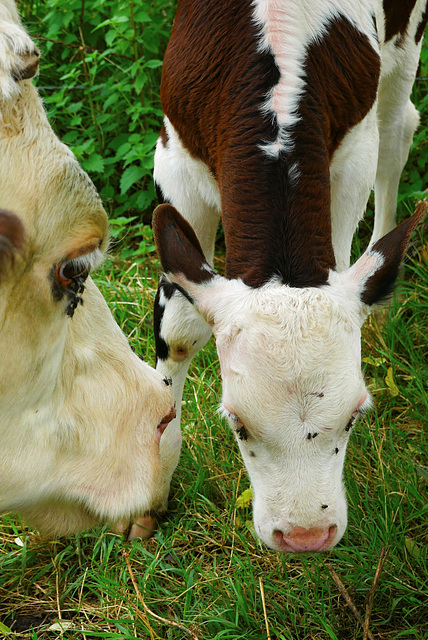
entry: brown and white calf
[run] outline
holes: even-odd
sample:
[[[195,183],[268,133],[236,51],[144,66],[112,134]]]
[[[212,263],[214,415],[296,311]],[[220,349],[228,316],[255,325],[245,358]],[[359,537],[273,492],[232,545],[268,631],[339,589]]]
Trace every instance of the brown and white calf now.
[[[188,364],[213,332],[216,338],[223,388],[221,411],[234,431],[254,489],[254,523],[257,534],[271,548],[292,552],[331,549],[341,538],[348,522],[342,476],[346,448],[352,425],[371,403],[361,372],[360,329],[371,309],[391,292],[409,238],[425,208],[394,230],[397,187],[419,117],[409,98],[416,71],[427,16],[426,1],[376,0],[180,0],[164,63],[161,94],[165,118],[155,157],[155,179],[164,202],[154,213],[155,236],[165,275],[161,280],[155,310],[158,370],[173,380],[173,392],[178,410]],[[370,246],[357,262],[349,267],[351,243],[373,185],[376,193],[376,219]],[[161,455],[171,474],[178,460],[181,440],[178,414],[161,443]],[[226,278],[212,270],[215,237],[221,211],[227,254]]]
[[[38,67],[38,53],[19,20],[13,1],[0,0],[0,353],[0,512],[17,512],[41,531],[50,535],[69,534],[100,521],[119,522],[122,528],[138,521],[142,529],[135,524],[129,535],[146,534],[153,524],[153,516],[143,516],[157,507],[156,496],[160,472],[159,440],[172,410],[172,393],[164,377],[139,359],[132,351],[88,272],[102,260],[107,244],[107,217],[95,188],[68,148],[57,139],[48,123],[43,106],[31,79]]]

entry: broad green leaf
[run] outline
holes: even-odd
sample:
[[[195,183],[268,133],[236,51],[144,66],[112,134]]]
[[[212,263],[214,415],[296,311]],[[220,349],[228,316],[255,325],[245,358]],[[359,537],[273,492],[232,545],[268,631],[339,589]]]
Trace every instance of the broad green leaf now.
[[[98,153],[94,153],[82,162],[83,167],[86,171],[91,172],[102,172],[104,168],[104,162],[102,157]]]
[[[144,66],[147,68],[154,69],[159,67],[162,66],[163,62],[160,60],[155,59],[151,59],[146,62]]]
[[[141,72],[136,76],[134,85],[136,93],[139,93],[144,85],[145,85],[147,78],[146,74],[145,74]]]
[[[120,183],[120,188],[121,194],[125,194],[130,188],[132,186],[146,174],[145,168],[136,165],[132,165],[125,170],[121,178]]]

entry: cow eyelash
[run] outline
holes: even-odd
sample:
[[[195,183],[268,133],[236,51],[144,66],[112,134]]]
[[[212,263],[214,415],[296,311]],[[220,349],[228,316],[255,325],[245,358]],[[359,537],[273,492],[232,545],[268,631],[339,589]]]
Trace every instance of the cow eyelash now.
[[[63,262],[59,268],[59,276],[64,281],[71,281],[77,278],[81,278],[85,279],[94,268],[100,265],[103,259],[103,255],[99,248],[90,253],[79,256]]]
[[[367,410],[370,406],[370,402],[365,402],[365,403],[356,409],[353,413],[345,428],[345,432],[348,432],[354,425],[359,416],[363,416],[366,414]]]
[[[103,254],[99,248],[91,252],[65,260],[52,269],[51,273],[53,298],[57,302],[61,301],[65,296],[67,302],[66,309],[66,313],[69,317],[73,317],[75,311],[79,304],[83,304],[82,294],[85,288],[85,281],[91,270],[102,262],[103,258]]]
[[[242,425],[243,424],[241,420],[233,413],[227,409],[221,404],[218,409],[218,413],[224,418],[231,420],[233,422],[238,425]]]
[[[349,432],[352,427],[353,427],[355,423],[359,412],[357,411],[355,411],[352,415],[345,428],[345,432]]]
[[[219,406],[218,412],[221,416],[227,419],[232,422],[234,426],[235,432],[240,440],[246,441],[248,438],[248,434],[246,429],[244,425],[240,419],[234,414],[228,410],[222,405]]]

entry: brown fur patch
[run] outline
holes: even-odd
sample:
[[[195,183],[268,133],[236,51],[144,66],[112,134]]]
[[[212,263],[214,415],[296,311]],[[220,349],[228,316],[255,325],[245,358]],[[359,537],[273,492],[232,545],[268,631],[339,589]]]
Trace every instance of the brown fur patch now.
[[[193,282],[198,283],[211,279],[214,272],[203,267],[206,263],[200,244],[194,231],[190,225],[177,211],[173,206],[166,203],[157,207],[153,215],[153,228],[155,241],[158,249],[164,272],[183,273]]]
[[[410,16],[416,3],[416,0],[383,0],[383,7],[385,15],[385,41],[389,41],[395,36],[400,36],[399,41],[405,36],[407,29]]]
[[[298,287],[324,284],[335,261],[331,240],[329,164],[335,150],[350,127],[361,121],[373,105],[376,95],[380,65],[379,58],[366,37],[360,33],[344,18],[335,19],[324,39],[310,47],[305,64],[307,87],[299,108],[300,120],[292,131],[295,151],[275,158],[268,157],[259,146],[277,139],[278,127],[274,114],[264,115],[262,108],[269,91],[279,82],[280,72],[272,55],[258,50],[259,40],[249,0],[238,3],[181,0],[179,4],[164,63],[161,94],[164,111],[178,132],[182,142],[192,155],[204,161],[218,181],[220,187],[227,254],[227,277],[241,277],[248,286],[259,287],[276,274],[286,283]],[[289,170],[296,162],[300,173],[298,180],[289,177]]]

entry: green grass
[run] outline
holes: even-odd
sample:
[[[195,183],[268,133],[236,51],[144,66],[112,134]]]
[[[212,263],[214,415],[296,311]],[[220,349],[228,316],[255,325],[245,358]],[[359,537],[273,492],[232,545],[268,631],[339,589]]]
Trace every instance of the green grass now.
[[[374,594],[370,628],[375,638],[428,638],[425,606],[427,597],[426,476],[424,432],[427,412],[426,382],[428,355],[425,324],[428,310],[427,246],[418,242],[398,299],[390,309],[373,314],[365,325],[363,354],[366,359],[366,376],[377,407],[356,429],[349,446],[345,472],[349,504],[349,525],[343,541],[331,553],[317,557],[284,556],[267,549],[254,537],[250,506],[238,507],[236,500],[250,485],[231,432],[215,413],[220,393],[219,368],[214,343],[210,342],[192,365],[185,391],[183,411],[184,444],[180,463],[173,480],[169,515],[152,541],[127,544],[110,530],[99,528],[75,537],[47,542],[16,519],[4,516],[0,528],[0,622],[16,631],[9,636],[0,626],[0,637],[39,638],[143,638],[168,639],[197,638],[206,640],[267,639],[266,619],[271,637],[280,640],[363,639],[363,632],[329,572],[335,569],[362,618],[383,546],[387,557]],[[153,253],[137,263],[109,260],[95,278],[136,350],[154,364],[151,313],[159,264]],[[393,384],[386,382],[391,369]]]
[[[219,366],[213,341],[194,359],[185,389],[183,412],[184,441],[180,463],[173,479],[169,515],[152,540],[128,544],[105,527],[73,537],[47,542],[17,518],[0,517],[0,638],[84,640],[90,638],[180,640],[193,637],[202,640],[267,639],[266,622],[273,640],[361,640],[364,633],[331,575],[335,571],[363,619],[383,549],[387,556],[374,590],[370,629],[376,640],[428,639],[427,606],[427,470],[426,447],[428,356],[427,324],[428,312],[428,230],[422,227],[415,236],[411,259],[398,297],[389,309],[373,313],[363,328],[363,353],[367,379],[376,407],[360,423],[349,443],[345,472],[349,509],[349,526],[342,542],[329,554],[304,557],[285,556],[267,549],[254,537],[250,506],[241,506],[237,499],[251,486],[232,434],[215,412],[220,395]],[[96,280],[134,349],[153,365],[155,360],[152,326],[152,308],[160,264],[152,252],[150,228],[139,229],[135,219],[117,217],[113,227],[115,237],[129,236],[112,247],[112,256],[96,275]],[[424,115],[400,189],[399,218],[403,218],[414,207],[414,194],[427,186],[427,122],[428,98],[425,83],[415,87],[414,98]],[[370,212],[361,227],[355,250],[357,256],[366,245],[372,223]],[[424,47],[422,76],[427,77],[428,51]],[[218,261],[224,261],[220,241]],[[146,257],[135,259],[145,249]]]

